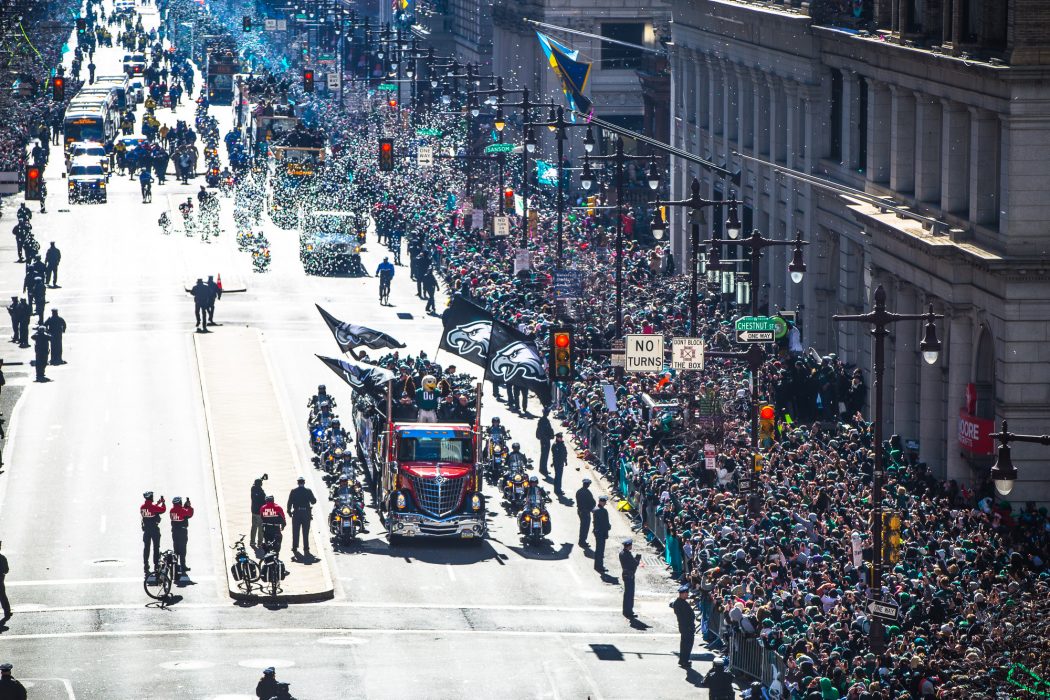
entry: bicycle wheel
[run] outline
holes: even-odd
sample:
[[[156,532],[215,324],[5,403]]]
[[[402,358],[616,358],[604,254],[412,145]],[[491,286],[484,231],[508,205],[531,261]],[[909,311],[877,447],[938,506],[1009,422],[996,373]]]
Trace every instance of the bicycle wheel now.
[[[270,565],[270,595],[275,598],[280,591],[280,582],[281,578],[280,571],[281,565],[278,560]]]
[[[155,571],[145,577],[143,585],[145,592],[149,597],[155,600],[164,600],[168,592],[164,589],[163,580],[165,577],[162,567],[158,567]],[[167,589],[170,590],[170,583]]]

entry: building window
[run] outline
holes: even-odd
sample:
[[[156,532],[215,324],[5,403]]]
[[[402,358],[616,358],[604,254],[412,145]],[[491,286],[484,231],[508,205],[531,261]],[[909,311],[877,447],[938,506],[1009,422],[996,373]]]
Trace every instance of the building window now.
[[[924,32],[924,27],[926,8],[926,0],[910,0],[907,4],[907,15],[905,23],[906,32],[914,34],[920,34]]]
[[[633,70],[641,67],[643,50],[622,45],[603,42],[601,50],[601,69],[606,70],[614,70],[621,69]],[[606,38],[637,45],[642,45],[645,25],[641,23],[601,23],[601,35]]]
[[[841,71],[832,68],[831,73],[831,98],[830,121],[830,158],[835,161],[842,162],[842,128],[843,106],[843,77]]]
[[[868,150],[867,146],[868,126],[868,85],[865,77],[858,77],[857,88],[859,92],[858,99],[858,113],[857,122],[858,138],[857,142],[858,154],[857,163],[859,172],[866,173],[867,169],[867,162]]]
[[[979,38],[981,18],[981,0],[962,0],[962,9],[963,13],[962,22],[963,42],[972,44],[978,42]]]

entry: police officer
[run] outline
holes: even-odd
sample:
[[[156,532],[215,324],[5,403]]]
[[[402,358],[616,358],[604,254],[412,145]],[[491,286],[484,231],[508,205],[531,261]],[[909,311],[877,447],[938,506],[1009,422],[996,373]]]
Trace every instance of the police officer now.
[[[64,364],[63,355],[63,336],[67,329],[67,325],[63,318],[60,317],[57,309],[52,309],[51,315],[43,324],[50,337],[50,361],[52,365],[59,365]]]
[[[563,472],[567,462],[567,449],[564,442],[563,433],[558,432],[555,437],[556,439],[552,451],[552,464],[554,471],[554,489],[556,494],[562,495],[562,482]]]
[[[710,700],[732,700],[736,697],[735,689],[733,684],[734,680],[733,674],[728,670],[729,659],[723,659],[721,663],[715,663],[703,680],[702,685],[710,690]],[[683,667],[689,668],[688,661]]]
[[[596,505],[595,499],[589,488],[592,482],[590,478],[584,478],[581,487],[575,494],[575,500],[578,517],[580,521],[578,543],[580,547],[588,547],[587,538],[591,522],[591,514]]]
[[[695,618],[694,611],[688,600],[689,585],[683,585],[678,588],[678,597],[668,605],[674,610],[677,621],[680,637],[679,665],[685,669],[691,666],[690,657],[695,635]]]
[[[263,506],[260,510],[260,514],[263,525],[263,536],[264,542],[269,541],[273,542],[274,551],[279,554],[283,538],[282,532],[287,523],[284,510],[276,503],[273,495],[267,495]]]
[[[212,293],[208,286],[204,283],[203,279],[199,277],[190,292],[194,299],[195,305],[195,310],[196,330],[203,333],[209,332],[207,328],[207,310],[209,306],[209,301],[212,297]]]
[[[34,363],[36,371],[36,382],[45,382],[49,381],[45,375],[45,370],[48,363],[49,353],[49,344],[50,336],[44,326],[37,326],[33,335],[35,359]]]
[[[31,298],[34,311],[38,316],[38,323],[42,324],[44,320],[43,315],[46,302],[46,286],[42,276],[34,276],[28,286],[28,292]]]
[[[548,475],[548,463],[552,441],[555,435],[549,417],[549,408],[545,407],[540,418],[537,422],[536,437],[540,443],[539,473],[545,476]]]
[[[0,664],[0,697],[4,700],[26,700],[27,696],[27,692],[23,685],[12,676],[12,664],[8,663]]]
[[[57,288],[58,284],[58,269],[61,259],[61,251],[56,246],[54,242],[51,242],[49,247],[45,254],[44,263],[45,261],[45,282],[53,288]]]
[[[9,619],[12,615],[11,607],[6,592],[5,578],[9,571],[9,565],[8,561],[4,555],[0,552],[0,607],[3,611],[3,620]]]
[[[634,554],[632,550],[633,542],[632,538],[625,538],[622,542],[623,548],[619,554],[619,560],[621,568],[624,588],[623,595],[622,611],[624,616],[629,619],[636,617],[633,608],[635,592],[635,575],[640,563],[641,554]]]
[[[606,509],[608,497],[604,494],[599,497],[597,505],[592,512],[593,526],[593,533],[595,538],[594,565],[594,569],[600,573],[604,573],[608,570],[604,567],[604,551],[609,532],[611,528],[608,511]]]
[[[256,691],[256,695],[259,700],[269,700],[278,693],[278,684],[275,674],[275,668],[269,667],[264,669],[262,677],[257,684]]]
[[[10,342],[16,343],[19,342],[19,305],[17,296],[12,296],[10,305],[7,308],[11,319],[12,331],[12,337]]]
[[[261,546],[262,538],[262,522],[260,511],[266,501],[266,495],[262,484],[263,480],[261,478],[255,480],[251,489],[251,512],[252,522],[250,534],[250,540],[251,546],[256,547]]]
[[[153,553],[152,557],[153,567],[157,568],[159,564],[160,532],[160,516],[167,511],[163,495],[157,502],[153,501],[154,492],[148,491],[143,494],[144,502],[140,507],[140,512],[143,535],[143,566],[145,575],[149,575],[150,548],[152,543]]]
[[[185,499],[185,505],[181,497],[174,497],[169,515],[171,523],[173,549],[178,558],[179,570],[180,574],[191,570],[186,564],[186,549],[188,541],[188,521],[195,514],[189,498]]]
[[[310,489],[305,486],[305,477],[299,477],[297,481],[298,485],[295,489],[291,490],[288,498],[287,511],[292,514],[293,537],[293,546],[292,551],[297,554],[300,536],[302,534],[304,554],[305,558],[311,557],[309,546],[309,533],[312,515],[311,508],[316,502],[316,498]]]
[[[207,325],[210,326],[216,325],[214,321],[215,302],[222,297],[222,289],[214,280],[213,276],[208,276],[208,279],[206,283],[211,293],[210,303],[207,310]]]
[[[32,315],[32,311],[26,298],[20,298],[18,302],[17,314],[18,324],[18,341],[21,348],[29,348],[29,328]]]

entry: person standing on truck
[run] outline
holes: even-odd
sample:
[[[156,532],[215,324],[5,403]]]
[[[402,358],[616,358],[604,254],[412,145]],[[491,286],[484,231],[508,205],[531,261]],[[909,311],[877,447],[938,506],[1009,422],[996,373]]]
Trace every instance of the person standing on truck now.
[[[437,410],[439,395],[437,389],[437,379],[432,375],[426,375],[422,381],[422,387],[415,392],[415,402],[417,410],[417,421],[427,423],[437,423]]]

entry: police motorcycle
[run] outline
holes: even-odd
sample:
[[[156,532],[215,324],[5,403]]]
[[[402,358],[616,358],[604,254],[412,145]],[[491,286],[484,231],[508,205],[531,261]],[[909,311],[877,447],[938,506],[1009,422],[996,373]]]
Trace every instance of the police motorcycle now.
[[[528,486],[526,490],[524,507],[518,515],[518,528],[524,545],[537,544],[544,541],[546,536],[550,534],[551,530],[550,515],[545,505],[552,500],[539,485],[537,476],[533,475],[529,479]]]
[[[486,446],[485,477],[488,483],[495,485],[499,484],[501,477],[506,473],[506,459],[508,452],[507,441],[509,437],[509,431],[501,425],[499,417],[493,417],[491,425],[485,429],[486,437]]]
[[[526,490],[528,486],[528,478],[526,474],[527,462],[524,457],[516,449],[508,454],[507,469],[502,478],[503,506],[511,514],[519,512],[525,505]],[[511,449],[519,447],[518,443],[514,443]]]
[[[362,526],[360,511],[355,498],[351,495],[343,495],[335,498],[332,512],[329,517],[329,528],[336,544],[344,547],[348,546],[354,541]]]
[[[310,438],[310,446],[315,455],[319,455],[326,444],[328,431],[331,426],[333,421],[337,419],[331,411],[329,402],[322,402],[318,407],[316,411],[312,412],[308,420],[308,427]]]

